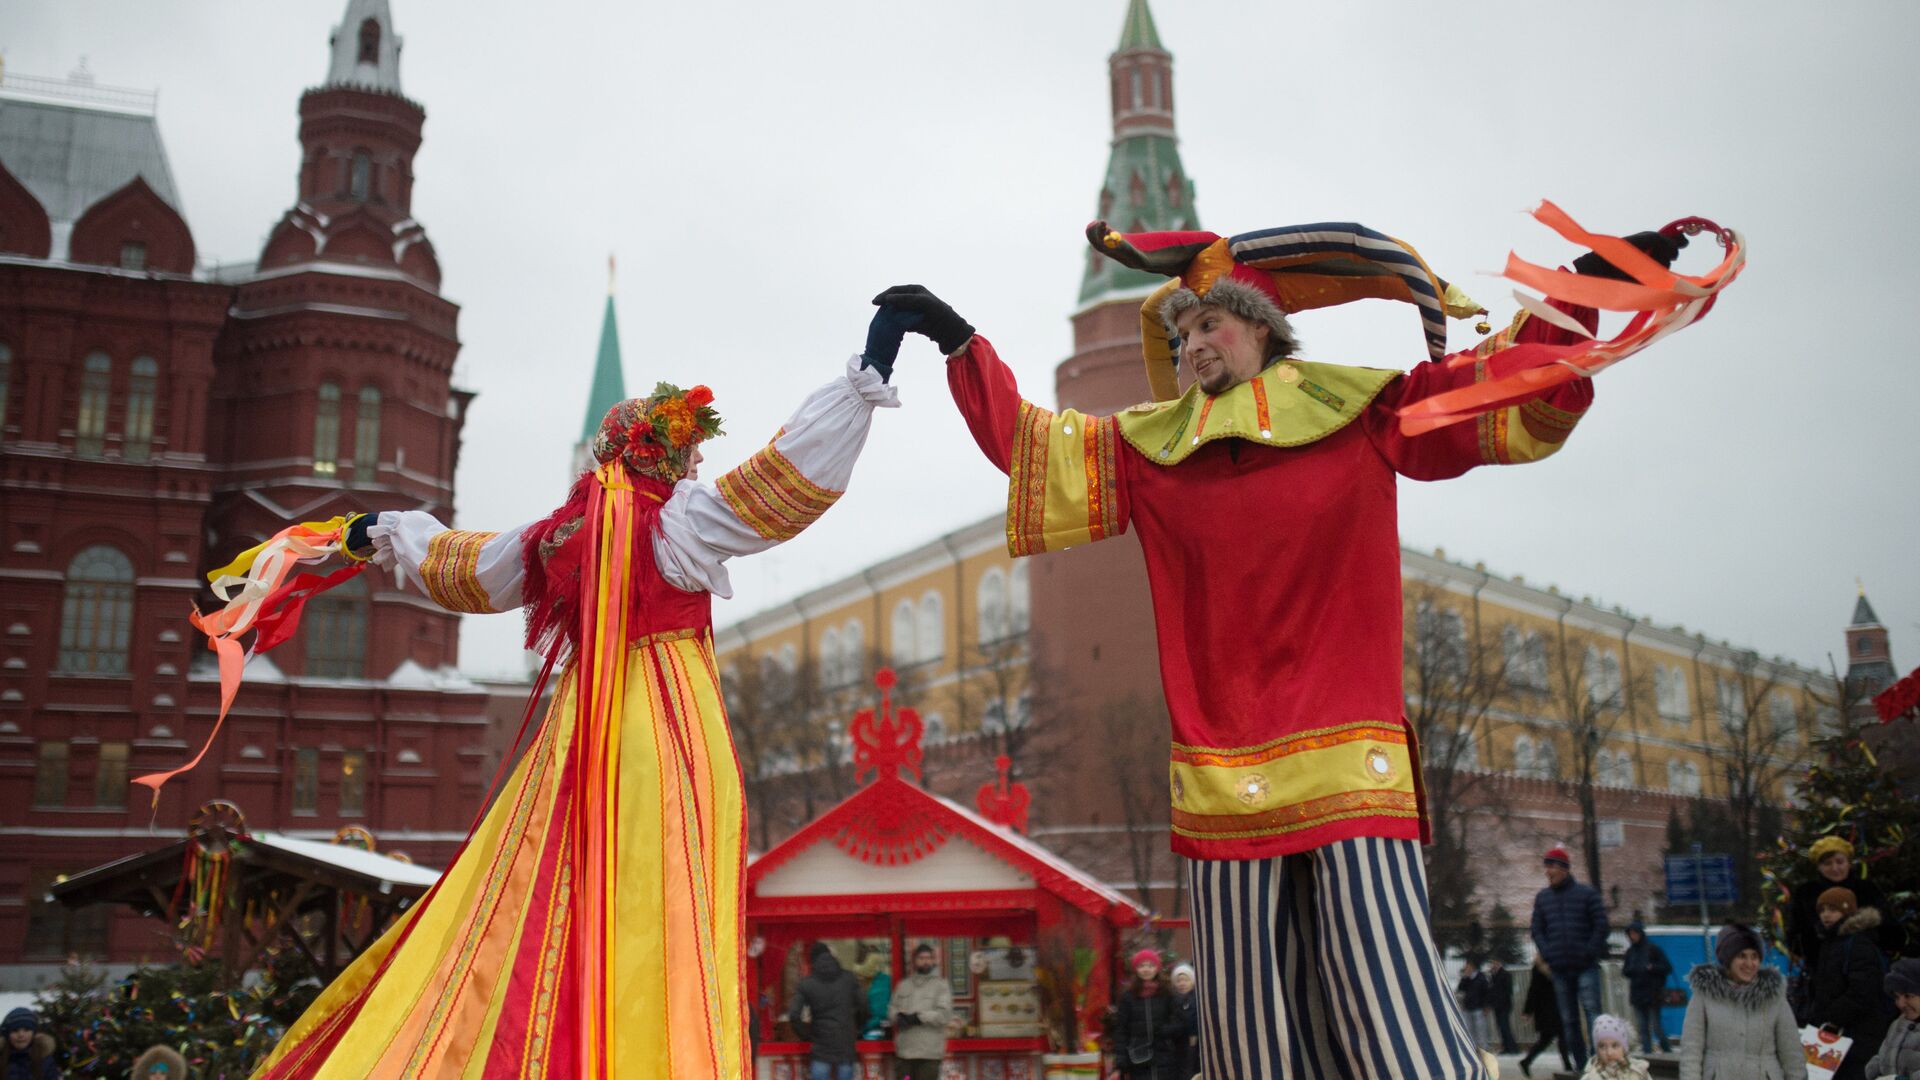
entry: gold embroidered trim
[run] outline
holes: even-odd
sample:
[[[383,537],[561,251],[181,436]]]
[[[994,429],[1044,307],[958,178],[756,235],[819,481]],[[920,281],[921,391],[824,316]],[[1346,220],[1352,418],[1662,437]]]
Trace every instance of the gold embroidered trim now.
[[[420,575],[430,598],[449,610],[466,613],[489,613],[495,611],[487,592],[477,579],[477,563],[483,547],[496,537],[498,533],[451,530],[434,535],[429,542],[427,554],[420,566]]]
[[[1117,424],[1111,417],[1085,419],[1084,462],[1086,471],[1087,515],[1090,540],[1097,541],[1116,534],[1119,529],[1115,483]]]
[[[1247,751],[1210,751],[1175,746],[1171,761],[1197,766],[1220,767],[1245,767],[1258,765],[1294,754],[1363,741],[1385,743],[1404,746],[1408,742],[1405,730],[1397,726],[1356,724],[1294,736]]]
[[[1563,441],[1578,423],[1583,414],[1558,408],[1538,398],[1521,404],[1520,411],[1530,430],[1539,440],[1556,442]]]
[[[1050,411],[1023,400],[1016,423],[1011,450],[1007,531],[1009,553],[1016,557],[1044,552],[1046,484],[1049,437],[1054,416]]]
[[[829,509],[842,493],[814,483],[773,446],[769,445],[757,452],[738,467],[719,478],[715,487],[737,516],[765,540],[785,541],[797,535]]]
[[[1412,792],[1381,790],[1377,791],[1350,791],[1246,815],[1201,815],[1173,808],[1171,814],[1173,831],[1181,835],[1201,839],[1224,839],[1279,835],[1311,828],[1334,821],[1363,816],[1419,818],[1418,797]]]
[[[1255,745],[1229,748],[1220,748],[1176,743],[1171,744],[1177,760],[1181,754],[1229,756],[1255,755],[1276,747],[1302,740],[1307,740],[1359,729],[1385,731],[1395,737],[1382,740],[1405,742],[1405,726],[1396,721],[1356,721],[1300,731]]]

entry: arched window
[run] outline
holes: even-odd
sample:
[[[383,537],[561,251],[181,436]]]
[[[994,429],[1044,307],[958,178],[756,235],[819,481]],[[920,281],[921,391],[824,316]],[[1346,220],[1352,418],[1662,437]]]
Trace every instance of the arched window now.
[[[936,592],[929,591],[920,599],[915,636],[917,657],[922,661],[938,659],[944,655],[944,637],[943,604],[941,596]]]
[[[153,357],[141,356],[133,360],[130,368],[123,442],[123,455],[127,460],[144,461],[150,457],[153,432],[158,366]]]
[[[1551,738],[1542,735],[1534,749],[1534,775],[1541,779],[1553,779],[1559,776],[1557,749]]]
[[[799,666],[797,647],[793,643],[788,643],[779,649],[778,660],[781,671],[787,676],[790,677],[797,673]]]
[[[1130,73],[1130,87],[1132,108],[1139,109],[1143,103],[1142,80],[1140,71],[1136,69]]]
[[[842,663],[839,633],[836,629],[830,627],[822,633],[819,645],[817,667],[819,685],[823,688],[831,688],[840,685],[843,680],[841,675]]]
[[[76,421],[76,453],[88,457],[100,457],[103,453],[112,378],[112,360],[105,352],[96,351],[89,354],[84,361]]]
[[[984,573],[978,583],[976,591],[979,642],[983,644],[999,641],[1011,632],[1007,577],[999,567],[991,567]]]
[[[12,352],[6,344],[0,342],[0,439],[4,439],[4,431],[7,419],[10,396]]]
[[[1031,626],[1029,576],[1029,564],[1027,559],[1015,560],[1009,579],[1009,613],[1012,631],[1017,634],[1026,634]]]
[[[1791,743],[1796,740],[1798,732],[1797,719],[1792,701],[1786,694],[1777,693],[1771,696],[1769,703],[1769,719],[1774,737],[1784,743]]]
[[[70,673],[125,675],[134,590],[134,569],[126,554],[111,546],[97,545],[81,550],[68,566],[63,604],[59,670]]]
[[[1670,667],[1663,664],[1656,666],[1654,675],[1658,712],[1666,720],[1685,723],[1690,719],[1690,705],[1684,669],[1677,665]]]
[[[363,21],[359,28],[359,45],[357,63],[378,65],[381,28],[377,19],[369,18]]]
[[[1513,770],[1518,776],[1529,777],[1533,775],[1534,761],[1534,740],[1530,735],[1522,734],[1515,738],[1513,753]]]
[[[365,151],[355,151],[350,159],[349,182],[349,197],[359,201],[367,201],[371,187],[371,164],[370,155]]]
[[[890,638],[890,653],[893,663],[900,666],[912,665],[918,658],[915,642],[916,621],[914,603],[910,600],[901,600],[895,607],[891,617]]]
[[[363,575],[351,578],[341,585],[312,597],[305,612],[303,631],[306,639],[306,675],[337,678],[362,678],[365,673],[365,650],[368,615],[368,589]]]
[[[381,393],[377,387],[368,384],[360,390],[357,410],[354,464],[356,481],[362,484],[376,480],[380,446]]]
[[[860,682],[866,674],[867,660],[865,650],[863,622],[855,617],[847,621],[841,628],[841,648],[843,673],[847,682]]]
[[[1702,788],[1699,768],[1694,763],[1670,758],[1667,764],[1668,788],[1674,793],[1689,796],[1697,796],[1701,794]]]
[[[316,476],[331,477],[337,475],[340,425],[340,390],[337,384],[329,382],[319,386],[314,428],[313,470]]]

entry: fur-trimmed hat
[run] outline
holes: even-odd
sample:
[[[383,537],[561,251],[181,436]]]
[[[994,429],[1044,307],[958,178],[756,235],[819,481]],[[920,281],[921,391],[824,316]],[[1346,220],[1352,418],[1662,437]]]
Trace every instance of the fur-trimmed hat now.
[[[1844,838],[1832,834],[1818,839],[1808,848],[1808,856],[1816,865],[1832,854],[1840,853],[1852,858],[1855,850],[1852,844]]]
[[[1169,335],[1177,335],[1177,319],[1182,313],[1202,305],[1216,306],[1250,322],[1268,327],[1270,334],[1264,359],[1290,356],[1298,349],[1298,342],[1289,321],[1270,295],[1249,282],[1233,278],[1225,278],[1215,282],[1204,296],[1189,288],[1181,287],[1162,299],[1158,314]]]
[[[1853,890],[1837,886],[1828,889],[1819,894],[1816,904],[1817,908],[1833,908],[1839,911],[1843,917],[1853,915],[1858,909],[1858,902]]]
[[[1633,1040],[1633,1030],[1631,1024],[1623,1018],[1608,1014],[1602,1014],[1594,1019],[1592,1028],[1593,1040],[1596,1047],[1603,1040],[1614,1040],[1626,1047],[1631,1047]]]

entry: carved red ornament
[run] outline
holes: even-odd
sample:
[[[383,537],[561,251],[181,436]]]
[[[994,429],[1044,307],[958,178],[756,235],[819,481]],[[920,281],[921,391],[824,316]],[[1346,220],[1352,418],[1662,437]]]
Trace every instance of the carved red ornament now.
[[[1004,754],[996,757],[997,780],[981,786],[976,797],[976,805],[981,815],[994,823],[1022,833],[1027,831],[1027,814],[1031,796],[1024,784],[1010,779],[1011,758]]]
[[[852,741],[856,783],[867,782],[869,772],[874,780],[897,776],[900,769],[909,770],[917,780],[921,775],[922,750],[920,743],[923,726],[917,711],[911,708],[893,709],[890,690],[898,683],[895,674],[889,667],[876,672],[875,683],[882,693],[880,710],[864,709],[856,713],[849,728],[849,737]]]
[[[856,812],[848,817],[835,832],[832,838],[834,844],[861,861],[876,865],[900,865],[912,863],[933,853],[946,843],[951,833],[925,797],[896,775],[886,775],[865,792]]]

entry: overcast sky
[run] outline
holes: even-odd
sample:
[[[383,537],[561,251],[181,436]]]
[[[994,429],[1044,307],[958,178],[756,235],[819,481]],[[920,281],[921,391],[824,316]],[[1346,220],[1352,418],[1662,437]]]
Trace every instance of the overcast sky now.
[[[1174,60],[1178,127],[1203,226],[1222,233],[1327,219],[1355,220],[1405,239],[1503,319],[1514,304],[1492,271],[1510,249],[1549,265],[1576,252],[1523,213],[1546,196],[1598,231],[1629,232],[1700,213],[1748,234],[1750,268],[1703,323],[1602,375],[1594,411],[1551,462],[1400,488],[1405,542],[1824,669],[1864,579],[1902,665],[1920,662],[1920,393],[1908,316],[1916,307],[1920,6],[1903,0],[1815,5],[1785,2],[1435,5],[1158,0],[1153,13]],[[1052,368],[1072,350],[1069,322],[1110,137],[1106,74],[1125,0],[905,2],[878,0],[696,4],[393,0],[405,92],[428,109],[413,209],[438,248],[447,296],[462,305],[459,382],[476,390],[458,480],[460,525],[499,529],[545,513],[563,496],[596,346],[608,250],[620,254],[619,307],[629,390],[663,379],[712,384],[731,435],[708,452],[710,476],[747,456],[862,343],[870,296],[896,280],[929,284],[993,340],[1033,399],[1052,405]],[[0,44],[9,72],[63,76],[83,57],[101,84],[159,89],[159,123],[203,262],[252,258],[295,194],[297,98],[326,74],[327,39],[345,0],[4,0]],[[935,349],[915,339],[895,374],[907,407],[880,415],[852,490],[824,520],[790,545],[735,566],[736,600],[716,604],[717,622],[734,620],[1000,509],[1005,481],[977,455],[948,398]],[[1424,358],[1415,318],[1407,307],[1371,302],[1296,319],[1310,359],[1405,367]],[[519,619],[467,620],[464,665],[475,672],[516,669]],[[1718,254],[1695,249],[1681,268],[1703,270]]]

